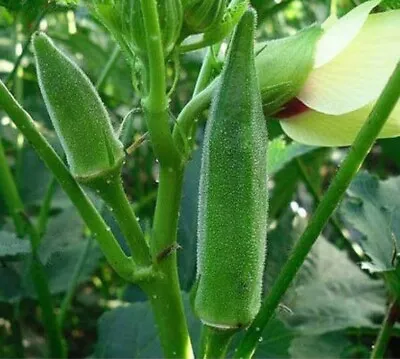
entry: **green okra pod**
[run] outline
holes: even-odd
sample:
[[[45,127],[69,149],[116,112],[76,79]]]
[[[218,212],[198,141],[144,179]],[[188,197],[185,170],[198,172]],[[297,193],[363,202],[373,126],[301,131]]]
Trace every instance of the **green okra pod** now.
[[[202,321],[209,326],[220,328],[236,328],[249,325],[260,308],[263,272],[266,249],[267,209],[267,178],[266,167],[267,133],[254,60],[254,32],[256,17],[254,10],[247,10],[236,29],[217,92],[212,104],[210,117],[207,123],[204,143],[200,184],[198,232],[198,261],[197,288],[195,296],[195,311]]]
[[[55,46],[49,37],[43,33],[36,33],[33,38],[38,80],[43,97],[54,127],[64,149],[71,172],[79,181],[89,184],[94,180],[119,172],[125,157],[122,144],[114,133],[108,113],[98,94],[89,79],[77,65]]]

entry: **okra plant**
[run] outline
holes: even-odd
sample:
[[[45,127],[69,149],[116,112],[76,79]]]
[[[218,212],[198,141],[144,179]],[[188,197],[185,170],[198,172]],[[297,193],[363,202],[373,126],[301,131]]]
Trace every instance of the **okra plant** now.
[[[396,0],[341,1],[157,0],[21,0],[0,2],[1,51],[0,112],[0,353],[2,357],[70,357],[209,358],[398,357],[400,310],[400,196],[399,158],[400,114],[400,3]]]

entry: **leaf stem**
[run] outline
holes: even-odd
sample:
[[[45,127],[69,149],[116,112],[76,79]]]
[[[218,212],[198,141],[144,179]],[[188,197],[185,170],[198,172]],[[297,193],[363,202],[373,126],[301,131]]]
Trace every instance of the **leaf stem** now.
[[[36,127],[35,123],[28,113],[21,107],[0,80],[0,106],[6,111],[17,127],[28,140],[51,171],[76,207],[88,227],[96,237],[104,254],[111,265],[122,278],[131,278],[133,270],[132,260],[124,254],[118,243],[106,224],[93,205],[72,176],[65,165],[48,142],[41,134]]]
[[[6,203],[15,220],[16,228],[20,235],[27,233],[30,237],[32,250],[32,258],[30,258],[30,274],[35,287],[43,317],[43,324],[48,338],[49,352],[50,357],[62,358],[66,357],[66,353],[61,331],[58,325],[46,276],[44,269],[37,254],[37,250],[40,242],[40,237],[36,228],[31,224],[29,220],[24,214],[24,207],[13,178],[7,164],[2,144],[0,140],[0,180],[5,197]]]
[[[37,223],[37,226],[39,234],[42,237],[45,233],[49,217],[49,213],[51,208],[51,203],[54,195],[57,188],[57,182],[54,176],[51,176],[45,195],[41,206]]]
[[[372,359],[380,359],[384,358],[385,353],[387,349],[387,346],[390,340],[392,330],[395,324],[398,319],[400,313],[400,309],[396,300],[395,300],[390,303],[387,309],[387,311],[379,333],[376,341],[373,347],[373,350],[370,357]]]
[[[14,224],[18,237],[22,237],[25,233],[25,225],[23,220],[20,214],[24,211],[24,207],[18,192],[16,185],[9,167],[7,161],[3,145],[0,138],[0,184],[1,182],[0,190],[6,205]]]
[[[120,49],[118,45],[116,45],[111,55],[111,56],[107,62],[96,82],[95,87],[98,90],[100,90],[104,84],[117,59],[120,53]]]
[[[258,315],[246,332],[235,355],[236,358],[249,358],[253,355],[260,337],[260,328],[264,328],[273,315],[283,295],[291,283],[305,259],[311,248],[339,203],[351,181],[358,171],[398,100],[400,95],[400,61],[384,89],[367,120],[361,129],[342,165],[316,210],[305,231],[295,245],[289,257],[264,302]]]
[[[66,316],[69,309],[78,283],[81,275],[82,270],[92,247],[93,242],[93,238],[91,235],[87,240],[86,244],[83,250],[78,259],[76,266],[74,267],[74,271],[71,279],[68,285],[68,289],[64,296],[61,304],[59,313],[58,317],[58,321],[60,328],[63,328],[65,321]]]

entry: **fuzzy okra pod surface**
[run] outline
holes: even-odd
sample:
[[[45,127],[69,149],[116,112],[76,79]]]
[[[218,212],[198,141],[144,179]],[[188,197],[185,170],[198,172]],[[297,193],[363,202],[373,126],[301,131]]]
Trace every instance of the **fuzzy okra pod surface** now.
[[[221,328],[235,328],[248,325],[254,318],[260,307],[263,271],[266,249],[267,207],[267,178],[266,167],[267,133],[254,60],[254,34],[256,15],[253,10],[248,10],[243,16],[234,34],[226,64],[222,72],[220,84],[213,102],[210,115],[206,128],[203,152],[199,202],[198,259],[197,287],[195,297],[195,312],[206,325]]]

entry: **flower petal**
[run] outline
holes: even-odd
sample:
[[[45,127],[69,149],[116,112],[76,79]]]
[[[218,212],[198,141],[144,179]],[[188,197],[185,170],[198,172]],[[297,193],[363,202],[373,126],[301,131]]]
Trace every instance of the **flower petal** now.
[[[371,0],[373,1],[368,1],[355,8],[344,16],[339,20],[334,21],[330,18],[322,25],[326,30],[320,39],[317,45],[314,67],[316,68],[320,67],[331,60],[341,52],[356,36],[364,24],[371,10],[379,4],[382,0]]]
[[[348,47],[330,62],[319,68],[312,71],[298,97],[304,103],[309,107],[319,112],[335,115],[339,115],[356,110],[377,99],[383,89],[400,58],[400,10],[387,11],[389,12],[370,15],[361,30]]]
[[[283,130],[289,137],[298,142],[311,145],[331,147],[338,146],[346,146],[352,144],[361,127],[366,120],[374,104],[370,104],[358,110],[340,116],[328,115],[310,110],[292,118],[279,121]],[[378,138],[385,138],[400,136],[400,101],[394,109],[382,130]]]

